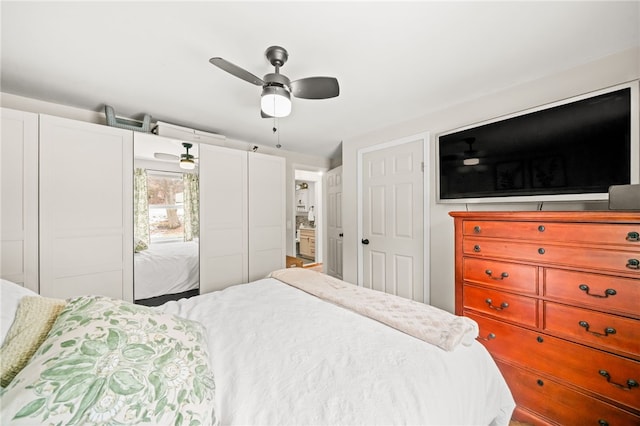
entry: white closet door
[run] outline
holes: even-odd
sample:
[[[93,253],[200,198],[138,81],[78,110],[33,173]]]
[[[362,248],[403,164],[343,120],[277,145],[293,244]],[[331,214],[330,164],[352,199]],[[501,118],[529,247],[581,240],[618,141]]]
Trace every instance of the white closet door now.
[[[249,153],[249,280],[251,281],[263,278],[272,271],[285,267],[286,248],[285,221],[285,158],[255,153]]]
[[[42,296],[67,298],[85,294],[98,294],[133,301],[133,139],[131,131],[89,123],[40,115],[40,288]]]
[[[2,108],[0,112],[1,116],[0,161],[0,277],[19,284],[34,291],[39,292],[38,281],[38,114]]]
[[[248,282],[247,191],[247,152],[202,144],[199,147],[200,192],[200,292],[205,293],[223,289],[231,285]]]

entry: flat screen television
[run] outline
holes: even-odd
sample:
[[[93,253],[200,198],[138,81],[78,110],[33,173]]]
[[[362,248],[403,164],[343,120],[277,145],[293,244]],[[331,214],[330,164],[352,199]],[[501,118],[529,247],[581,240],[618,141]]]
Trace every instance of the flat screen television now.
[[[445,203],[492,202],[518,202],[607,200],[609,186],[639,182],[638,89],[635,83],[596,92],[441,134],[437,138],[438,202]]]

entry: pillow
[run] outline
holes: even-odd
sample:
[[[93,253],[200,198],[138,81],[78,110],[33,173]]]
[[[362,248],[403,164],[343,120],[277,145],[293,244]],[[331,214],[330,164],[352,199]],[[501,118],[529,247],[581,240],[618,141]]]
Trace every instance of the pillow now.
[[[21,299],[12,325],[0,349],[0,385],[5,388],[22,369],[45,339],[56,319],[66,304],[65,300],[47,298],[38,296],[26,296]]]
[[[18,284],[5,280],[0,280],[0,342],[4,342],[6,335],[10,328],[14,320],[19,304],[21,298],[25,296],[38,296],[38,294]]]
[[[46,339],[23,370],[15,377],[2,396],[2,414],[0,424],[76,424],[80,423],[119,424],[192,424],[207,425],[217,423],[215,415],[215,385],[209,362],[203,328],[199,323],[157,311],[150,308],[100,296],[85,296],[71,300],[60,314]]]

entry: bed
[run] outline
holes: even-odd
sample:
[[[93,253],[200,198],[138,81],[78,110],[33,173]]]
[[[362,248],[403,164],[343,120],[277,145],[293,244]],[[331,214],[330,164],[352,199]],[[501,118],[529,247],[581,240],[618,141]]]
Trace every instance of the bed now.
[[[334,425],[415,424],[426,425],[507,425],[515,405],[510,393],[491,356],[466,330],[461,336],[448,330],[427,334],[427,339],[434,338],[437,346],[382,323],[402,316],[406,305],[382,294],[389,310],[376,320],[341,305],[340,296],[331,300],[331,292],[352,291],[353,285],[338,281],[318,282],[319,273],[294,267],[306,282],[316,282],[309,289],[279,275],[151,308],[94,296],[69,300],[29,362],[2,392],[2,421],[18,424],[38,422],[152,424]],[[432,308],[437,326],[445,322],[460,325],[459,317]],[[470,333],[477,335],[477,328],[471,327]]]
[[[186,242],[162,243],[152,244],[146,249],[135,253],[134,260],[134,300],[138,303],[151,306],[159,305],[169,300],[174,300],[195,295],[199,293],[199,244],[193,240]]]

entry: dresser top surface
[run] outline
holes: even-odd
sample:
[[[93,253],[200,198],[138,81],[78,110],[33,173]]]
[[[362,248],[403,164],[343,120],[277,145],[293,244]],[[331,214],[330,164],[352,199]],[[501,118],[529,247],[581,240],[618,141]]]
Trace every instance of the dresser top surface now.
[[[610,222],[633,223],[640,222],[640,212],[618,211],[453,211],[448,214],[455,218],[481,220],[522,221],[539,221],[543,220],[552,221],[581,222],[586,223],[601,222],[612,223]]]

